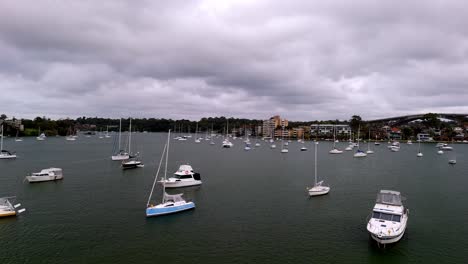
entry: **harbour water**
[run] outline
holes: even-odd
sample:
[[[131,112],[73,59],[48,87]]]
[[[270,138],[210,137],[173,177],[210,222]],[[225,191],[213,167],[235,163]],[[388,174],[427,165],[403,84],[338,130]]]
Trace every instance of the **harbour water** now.
[[[15,196],[28,211],[16,217],[0,219],[0,263],[457,263],[464,263],[468,257],[468,212],[467,207],[468,165],[468,145],[456,144],[453,151],[437,156],[435,144],[421,145],[424,158],[416,157],[418,145],[402,145],[400,152],[389,152],[385,143],[379,146],[370,145],[376,152],[363,159],[352,158],[352,151],[330,156],[331,142],[319,143],[318,174],[331,188],[330,194],[322,197],[309,198],[305,187],[313,185],[313,143],[305,142],[310,151],[300,152],[300,143],[290,142],[288,154],[281,154],[279,144],[277,149],[270,149],[268,142],[261,142],[262,146],[245,152],[241,140],[235,140],[233,149],[222,149],[220,137],[212,147],[207,140],[197,145],[192,138],[184,142],[171,140],[171,150],[169,156],[169,173],[173,173],[180,164],[188,162],[202,175],[203,186],[169,191],[171,193],[184,192],[185,199],[192,199],[196,204],[196,210],[161,217],[145,218],[145,207],[166,137],[164,133],[135,134],[133,147],[143,154],[144,168],[122,171],[119,162],[110,160],[113,139],[86,138],[82,136],[76,141],[67,141],[63,138],[50,138],[41,142],[29,137],[22,142],[6,139],[6,146],[18,154],[17,160],[0,160],[0,196]],[[366,220],[374,204],[376,194],[381,189],[399,190],[406,199],[404,203],[410,210],[408,229],[404,238],[396,245],[383,249],[377,248],[370,240],[366,230]],[[30,184],[23,180],[27,174],[49,167],[61,167],[65,176],[63,181]],[[161,198],[161,186],[157,186],[152,201],[158,202]],[[447,162],[456,156],[458,163],[453,166]],[[338,143],[343,150],[347,143]]]

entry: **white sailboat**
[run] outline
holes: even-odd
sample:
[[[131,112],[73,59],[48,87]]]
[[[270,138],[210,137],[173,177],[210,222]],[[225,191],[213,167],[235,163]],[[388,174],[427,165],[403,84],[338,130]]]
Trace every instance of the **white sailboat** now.
[[[200,143],[201,141],[199,137],[198,139],[198,121],[196,124],[195,139],[195,143]]]
[[[15,142],[22,142],[23,140],[23,139],[19,137],[19,130],[17,130],[17,133],[15,138]]]
[[[106,131],[106,132],[104,136],[106,138],[110,138],[111,137],[108,131],[108,127],[109,127],[107,124]]]
[[[118,144],[118,152],[114,154],[111,158],[111,159],[115,161],[119,161],[129,159],[129,153],[128,153],[124,150],[121,147],[121,133],[122,121],[120,117],[119,126]]]
[[[308,188],[309,197],[310,196],[318,196],[328,194],[330,190],[330,187],[326,186],[323,186],[323,181],[317,182],[317,150],[318,142],[314,142],[315,148],[315,157],[314,155],[315,161],[314,159],[315,164],[315,168],[314,173],[315,177],[314,178],[314,185],[312,188]]]
[[[0,146],[0,159],[13,159],[17,157],[16,154],[9,152],[11,151],[6,150],[3,148],[4,132],[4,127],[2,123],[1,127],[1,131]]]
[[[418,142],[418,152],[417,157],[423,157],[423,153],[422,153],[420,148],[421,144],[420,145],[421,141],[419,139]]]
[[[75,137],[73,132],[71,126],[70,126],[67,132],[67,134],[65,138],[68,141],[75,141],[77,137]]]
[[[284,139],[284,126],[282,126],[282,132],[281,145],[282,143],[281,149],[281,153],[287,153],[289,152],[287,148],[283,147],[285,146]]]
[[[368,149],[367,149],[366,153],[369,154],[373,154],[374,152],[374,151],[370,149],[370,127],[369,129],[369,138],[367,144]]]
[[[337,147],[336,149],[336,126],[334,126],[333,129],[333,149],[328,152],[331,154],[342,154],[343,152],[343,151],[338,149]]]
[[[228,132],[229,131],[228,128],[228,120],[227,118],[226,134],[225,138],[222,143],[222,147],[225,148],[229,148],[233,147],[233,143],[229,141]]]
[[[358,130],[357,143],[357,147],[358,149],[354,155],[354,157],[358,158],[362,157],[366,157],[367,155],[366,153],[361,150],[360,149],[359,145],[360,139],[360,126],[359,124]]]
[[[125,160],[122,161],[122,169],[128,169],[139,168],[144,167],[144,166],[139,158],[139,153],[136,153],[136,154],[132,156],[131,152],[132,134],[132,120],[130,117],[129,131],[128,144],[128,148],[129,158]]]
[[[168,133],[167,143],[165,144],[159,165],[153,184],[147,203],[146,212],[147,217],[163,215],[168,214],[175,213],[195,208],[195,204],[191,201],[185,201],[182,197],[183,194],[170,195],[165,192],[165,185],[167,173],[169,147],[170,141],[170,129]],[[164,176],[162,184],[163,187],[162,190],[163,195],[161,204],[154,205],[150,203],[151,199],[160,169],[165,155],[165,167]]]
[[[210,139],[210,145],[215,145],[215,142],[213,140],[214,135],[213,132],[213,123],[212,125]]]
[[[302,143],[302,147],[301,147],[300,151],[307,151],[308,150],[306,146],[304,145],[305,143],[305,134],[304,136],[305,132],[303,132],[302,136],[303,134],[303,137],[301,143]]]
[[[39,141],[43,141],[47,138],[46,137],[45,133],[41,133],[40,131],[40,127],[39,126],[39,130],[38,135],[39,133],[38,137],[35,138]]]

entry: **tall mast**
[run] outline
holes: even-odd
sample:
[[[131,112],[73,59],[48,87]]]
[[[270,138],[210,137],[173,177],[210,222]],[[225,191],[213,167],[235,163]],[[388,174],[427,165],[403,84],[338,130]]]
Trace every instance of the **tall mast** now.
[[[3,123],[1,126],[1,137],[0,150],[3,150]]]
[[[131,121],[132,119],[130,118],[129,132],[129,136],[128,151],[129,155],[131,155],[131,138],[132,130]]]
[[[315,186],[317,183],[317,148],[318,142],[313,143],[315,144],[315,156],[314,154],[315,162]]]
[[[164,159],[165,152],[167,148],[167,144],[165,144],[164,147],[159,164],[157,172],[155,176],[155,177],[151,191],[147,202],[147,208],[149,204],[152,196],[157,179],[157,177],[159,174],[163,159]],[[163,181],[163,185],[164,187],[164,183]]]
[[[170,129],[168,133],[167,146],[166,154],[165,169],[164,173],[163,190],[163,198],[162,203],[164,203],[165,195],[165,184],[167,172],[168,160],[169,147],[170,141],[170,134],[171,130]]]
[[[121,119],[120,117],[119,124],[119,153],[121,149],[121,127],[122,121],[121,123]]]
[[[333,147],[335,150],[336,146],[335,148],[336,144],[336,125],[334,125],[333,128]]]
[[[360,125],[359,123],[358,129],[357,140],[356,138],[358,145],[358,151],[360,148]]]

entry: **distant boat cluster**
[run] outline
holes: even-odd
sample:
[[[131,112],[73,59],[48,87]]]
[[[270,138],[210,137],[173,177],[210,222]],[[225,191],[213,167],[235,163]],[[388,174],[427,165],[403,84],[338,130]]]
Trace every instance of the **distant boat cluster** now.
[[[160,159],[146,206],[146,217],[158,216],[180,212],[195,208],[195,202],[183,198],[183,193],[173,194],[167,194],[165,189],[197,186],[202,184],[201,175],[195,171],[190,164],[181,164],[172,177],[167,177],[171,136],[171,131],[169,131]],[[389,190],[382,190],[378,193],[376,202],[367,222],[367,230],[372,238],[380,244],[387,244],[399,241],[404,235],[408,219],[409,211],[403,204],[400,192]],[[263,142],[270,144],[269,149],[276,150],[276,141],[281,141],[281,148],[280,153],[289,153],[291,140],[286,140],[283,135],[281,138],[265,137],[261,138],[257,137],[251,138],[249,134],[239,138],[228,134],[220,135],[208,131],[204,137],[199,137],[198,126],[192,142],[199,144],[205,141],[215,147],[215,138],[222,138],[222,142],[220,147],[228,149],[234,146],[233,141],[242,140],[246,151],[261,147]],[[132,151],[132,123],[130,119],[126,146],[122,142],[122,126],[120,121],[119,131],[115,138],[114,145],[114,150],[110,160],[121,162],[122,169],[129,169],[140,168],[144,166],[138,152]],[[313,186],[306,188],[307,194],[311,197],[321,196],[330,193],[331,187],[324,184],[324,180],[319,180],[318,174],[317,153],[319,142],[314,141],[314,173]],[[53,181],[64,179],[62,169],[52,167],[32,173],[24,178],[30,183]],[[0,217],[13,216],[26,211],[20,208],[21,204],[13,204],[14,197],[2,197],[0,201]],[[361,151],[359,133],[355,143],[350,136],[349,145],[344,149],[350,151],[357,148],[352,157],[362,158],[370,154],[376,155],[371,148],[370,132],[367,143],[367,151]],[[17,158],[16,154],[4,149],[3,126],[1,132],[1,149],[0,158],[5,159],[12,159]],[[346,153],[338,148],[339,141],[335,137],[337,131],[334,131],[333,145],[329,153],[334,155]],[[453,151],[453,147],[443,143],[437,143],[437,153],[441,155],[446,151]],[[160,202],[152,201],[156,184],[162,185],[162,191]],[[397,141],[388,141],[388,149],[393,152],[399,152],[401,148],[401,143]],[[191,134],[185,135],[181,133],[172,139],[176,141],[187,141],[193,138]],[[79,137],[72,131],[64,138],[68,141],[75,141]],[[297,151],[307,151],[304,138],[297,140],[300,147]],[[36,140],[44,142],[47,138],[44,133],[40,133]],[[417,157],[423,157],[421,150],[421,142],[418,140],[418,148]],[[100,133],[98,138],[111,138],[107,130],[104,134]],[[456,164],[456,158],[449,159],[449,164]],[[373,145],[377,147],[382,143],[376,140]],[[413,141],[407,141],[406,145],[412,145]],[[23,141],[14,139],[17,143]],[[225,130],[228,131],[228,123]]]

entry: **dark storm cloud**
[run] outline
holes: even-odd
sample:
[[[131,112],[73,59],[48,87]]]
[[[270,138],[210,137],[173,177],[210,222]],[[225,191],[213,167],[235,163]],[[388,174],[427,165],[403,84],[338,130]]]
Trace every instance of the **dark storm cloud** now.
[[[432,111],[467,112],[468,54],[468,11],[462,1],[402,1],[398,2],[354,1],[168,1],[38,1],[33,5],[28,1],[5,0],[0,3],[0,84],[2,109],[9,115],[29,117],[44,115],[55,117],[94,116],[133,116],[185,118],[197,119],[203,116],[230,115],[239,117],[266,118],[273,114],[280,114],[290,119],[303,120],[336,118],[345,119],[354,113],[367,118]]]

